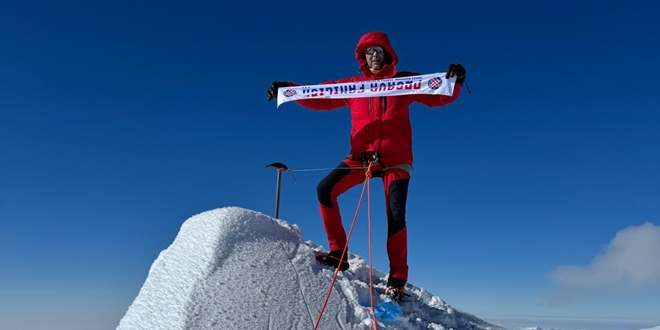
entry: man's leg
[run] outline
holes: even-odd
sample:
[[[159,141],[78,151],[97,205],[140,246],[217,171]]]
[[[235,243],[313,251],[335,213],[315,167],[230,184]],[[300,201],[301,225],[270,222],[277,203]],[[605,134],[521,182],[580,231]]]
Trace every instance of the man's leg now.
[[[407,249],[406,205],[410,175],[406,170],[395,168],[391,168],[384,172],[383,179],[386,194],[387,212],[388,227],[387,250],[390,263],[390,274],[388,284],[393,286],[402,287],[406,282],[408,278]]]
[[[350,169],[357,167],[362,167],[362,163],[358,161],[346,160],[330,173],[318,184],[317,189],[320,211],[323,221],[329,244],[330,251],[343,250],[346,245],[346,234],[342,222],[339,206],[337,200],[338,196],[360,183],[364,180],[365,174],[364,170],[360,169]]]

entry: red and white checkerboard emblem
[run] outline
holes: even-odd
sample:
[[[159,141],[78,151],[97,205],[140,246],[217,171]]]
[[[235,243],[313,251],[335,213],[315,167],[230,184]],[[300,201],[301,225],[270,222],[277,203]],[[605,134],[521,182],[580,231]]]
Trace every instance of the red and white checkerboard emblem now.
[[[436,77],[431,79],[430,79],[428,83],[429,88],[433,89],[434,90],[439,88],[442,86],[442,82],[441,78]]]

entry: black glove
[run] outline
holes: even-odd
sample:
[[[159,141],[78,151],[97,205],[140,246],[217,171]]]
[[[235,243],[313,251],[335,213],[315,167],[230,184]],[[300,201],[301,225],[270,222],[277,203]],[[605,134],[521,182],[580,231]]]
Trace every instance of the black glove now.
[[[271,101],[272,99],[277,97],[278,89],[278,88],[291,86],[290,82],[275,81],[273,82],[272,82],[267,91],[267,95],[266,97],[267,101]]]
[[[466,70],[461,64],[457,63],[452,63],[447,70],[446,78],[450,78],[455,76],[457,77],[456,82],[457,83],[461,84],[465,81],[466,75]]]

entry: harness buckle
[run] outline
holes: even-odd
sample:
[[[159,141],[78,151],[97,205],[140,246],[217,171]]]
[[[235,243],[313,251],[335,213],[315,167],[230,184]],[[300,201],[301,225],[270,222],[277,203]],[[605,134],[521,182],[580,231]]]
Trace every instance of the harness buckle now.
[[[379,161],[378,153],[376,152],[374,152],[372,156],[373,160],[372,161],[372,165],[378,165]]]

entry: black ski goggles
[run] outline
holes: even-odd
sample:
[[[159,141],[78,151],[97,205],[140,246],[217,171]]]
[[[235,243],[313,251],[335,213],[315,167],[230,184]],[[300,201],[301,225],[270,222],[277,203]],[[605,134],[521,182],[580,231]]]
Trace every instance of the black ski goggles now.
[[[380,53],[384,53],[384,48],[380,46],[375,46],[368,48],[365,52],[365,54],[369,55],[373,55],[376,52]]]

